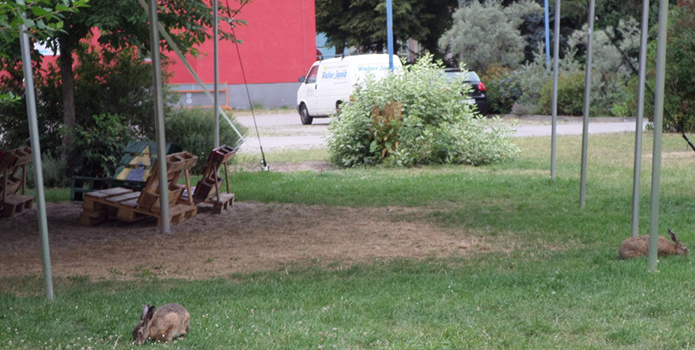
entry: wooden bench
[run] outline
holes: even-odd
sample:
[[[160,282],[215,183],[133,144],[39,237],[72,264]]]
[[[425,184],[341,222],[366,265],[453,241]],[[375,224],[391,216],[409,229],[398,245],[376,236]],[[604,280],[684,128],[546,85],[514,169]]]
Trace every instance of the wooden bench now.
[[[235,194],[230,192],[228,172],[228,162],[234,157],[236,150],[229,146],[224,145],[212,150],[209,156],[206,166],[203,171],[203,176],[194,189],[193,196],[193,200],[197,203],[207,203],[213,205],[213,213],[218,214],[232,206],[235,198]],[[226,193],[221,191],[221,187],[223,180],[226,186]],[[219,176],[221,166],[224,170],[224,179]]]
[[[159,191],[159,169],[156,165],[151,172],[142,191],[135,191],[127,188],[119,187],[85,193],[83,201],[83,210],[80,215],[80,224],[87,226],[96,225],[115,218],[125,221],[132,222],[155,216],[158,220],[157,226],[161,226],[161,207]],[[172,223],[179,223],[197,214],[197,208],[192,199],[182,197],[185,189],[189,194],[191,190],[190,181],[190,169],[196,164],[198,157],[188,152],[181,152],[167,156],[167,186],[169,197],[169,218]],[[179,185],[178,181],[182,174],[185,179],[185,185]]]
[[[74,202],[78,202],[83,201],[85,193],[116,187],[123,187],[138,191],[142,190],[152,169],[157,157],[157,146],[156,142],[148,141],[130,141],[126,146],[120,159],[117,167],[112,177],[97,178],[93,177],[77,176],[72,177],[71,182],[70,200]],[[171,143],[166,143],[166,154],[181,152],[180,147]]]
[[[33,204],[33,197],[25,195],[26,189],[27,166],[32,160],[32,151],[30,147],[22,147],[5,151],[0,151],[0,208],[3,217],[8,217],[23,213],[24,211],[32,208]]]

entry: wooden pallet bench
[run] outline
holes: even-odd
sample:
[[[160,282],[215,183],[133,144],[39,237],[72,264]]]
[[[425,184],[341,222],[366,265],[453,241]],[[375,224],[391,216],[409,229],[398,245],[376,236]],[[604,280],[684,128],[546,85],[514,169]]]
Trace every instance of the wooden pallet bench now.
[[[123,187],[138,191],[142,190],[152,169],[157,157],[157,146],[156,142],[148,141],[131,141],[126,146],[121,156],[113,177],[107,178],[100,178],[80,176],[76,176],[71,179],[71,185],[70,200],[73,202],[82,202],[85,194],[90,192],[97,191],[109,188]],[[166,154],[181,152],[180,147],[171,143],[167,143],[165,150]]]
[[[138,221],[150,217],[158,218],[158,226],[161,225],[161,206],[159,192],[159,180],[158,169],[156,165],[150,174],[142,191],[135,191],[130,189],[119,187],[86,193],[83,202],[83,210],[80,215],[80,224],[87,226],[97,225],[113,218],[129,222]],[[182,152],[166,156],[167,166],[167,186],[169,198],[169,218],[172,223],[179,223],[197,214],[197,208],[193,200],[181,197],[184,190],[191,191],[189,170],[197,163],[198,157],[188,152]],[[178,180],[182,174],[185,178],[186,186],[178,185]]]
[[[17,214],[20,214],[27,210],[32,209],[34,197],[26,195],[13,195],[5,198],[2,203],[3,217],[11,217]]]
[[[213,214],[220,214],[222,211],[232,207],[235,197],[234,193],[230,192],[228,172],[228,162],[234,157],[236,150],[229,146],[224,145],[212,150],[208,158],[208,161],[204,170],[202,178],[194,188],[193,199],[197,204],[204,203],[213,205]],[[224,178],[218,176],[221,166],[224,170]],[[226,186],[226,193],[222,192],[221,189],[223,182]]]
[[[33,197],[25,195],[26,188],[27,166],[32,160],[32,150],[28,147],[22,147],[5,151],[0,151],[0,212],[3,217],[8,217],[23,213],[23,212],[32,208],[33,202]]]

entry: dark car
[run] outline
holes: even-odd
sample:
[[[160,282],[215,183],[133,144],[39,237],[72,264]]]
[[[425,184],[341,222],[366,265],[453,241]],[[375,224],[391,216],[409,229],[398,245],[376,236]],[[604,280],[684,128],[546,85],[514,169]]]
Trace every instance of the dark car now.
[[[474,100],[478,110],[481,115],[487,115],[488,105],[486,91],[486,87],[480,79],[478,75],[473,71],[462,72],[459,68],[446,68],[443,73],[447,79],[452,79],[458,78],[461,74],[465,74],[464,82],[468,83],[472,86],[472,90],[469,94],[469,97]]]

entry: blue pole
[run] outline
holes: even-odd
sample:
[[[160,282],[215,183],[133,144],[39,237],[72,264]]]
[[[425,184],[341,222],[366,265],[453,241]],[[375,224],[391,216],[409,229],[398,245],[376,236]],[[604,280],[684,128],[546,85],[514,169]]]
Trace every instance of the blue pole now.
[[[546,70],[550,71],[550,51],[549,44],[550,46],[549,31],[549,7],[548,0],[544,0],[544,7],[545,29],[545,41],[546,63]]]
[[[387,40],[389,59],[389,67],[390,71],[394,71],[393,58],[394,49],[393,38],[393,29],[392,6],[392,0],[387,0],[386,4],[387,8]]]

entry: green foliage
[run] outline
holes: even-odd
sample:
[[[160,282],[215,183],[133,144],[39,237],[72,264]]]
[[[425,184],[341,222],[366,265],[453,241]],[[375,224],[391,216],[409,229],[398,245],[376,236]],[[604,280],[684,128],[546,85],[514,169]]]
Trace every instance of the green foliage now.
[[[332,162],[340,166],[349,167],[382,164],[405,166],[436,163],[471,164],[477,165],[513,159],[518,150],[509,140],[511,129],[492,120],[478,117],[474,113],[471,105],[461,102],[462,96],[471,88],[462,81],[448,81],[443,77],[440,64],[432,63],[430,56],[425,56],[413,65],[405,67],[403,72],[390,75],[378,81],[369,78],[363,87],[358,88],[354,94],[354,101],[345,105],[337,118],[329,127],[333,134],[328,141]]]
[[[516,79],[513,73],[510,69],[501,67],[491,67],[488,71],[487,75],[480,77],[487,89],[488,111],[489,114],[507,114],[511,112],[515,102],[519,99],[522,94],[522,85],[518,79]]]
[[[23,26],[29,29],[28,33],[38,38],[45,38],[58,32],[63,30],[63,20],[65,13],[73,12],[77,12],[80,7],[85,7],[89,0],[61,0],[57,1],[47,0],[24,0],[22,1],[4,1],[0,2],[0,41],[8,42],[15,41],[19,34],[19,28]],[[3,55],[4,51],[0,51],[0,55]]]
[[[668,44],[666,57],[665,98],[665,107],[671,114],[679,126],[686,131],[695,131],[695,84],[692,83],[695,76],[695,37],[695,4],[683,1],[682,5],[671,10],[669,16]],[[656,45],[652,45],[649,51],[650,63],[654,63],[656,59]],[[664,123],[666,128],[675,130],[670,119],[665,116]],[[649,83],[654,86],[653,77]]]
[[[76,125],[73,133],[74,137],[70,152],[72,156],[77,162],[69,171],[74,175],[93,177],[107,177],[112,176],[119,162],[126,144],[134,139],[133,130],[125,123],[125,119],[117,115],[105,114],[93,115],[91,123],[80,124]]]
[[[557,106],[557,111],[558,115],[573,116],[583,115],[585,78],[585,74],[581,72],[577,72],[569,75],[562,75],[558,77]],[[552,103],[553,81],[548,81],[542,87],[539,102],[540,107],[544,114],[552,114]]]
[[[61,160],[59,156],[52,154],[54,152],[44,152],[42,155],[42,172],[44,187],[47,188],[66,188],[70,181],[70,177],[66,177],[66,164]],[[31,162],[30,167],[32,169],[27,171],[27,186],[34,189],[35,181],[34,170],[33,168],[35,164]],[[54,200],[46,199],[48,201],[65,201],[69,200],[69,191],[65,191],[64,197],[55,198]]]
[[[385,2],[380,0],[362,0],[358,1],[340,0],[316,0],[316,21],[317,31],[325,33],[329,43],[339,48],[343,48],[346,44],[365,52],[375,51],[380,53],[386,46],[386,9]],[[437,53],[437,41],[441,34],[451,26],[451,11],[457,4],[457,0],[437,0],[429,1],[403,0],[393,2],[393,29],[396,39],[405,40],[412,38],[418,40],[423,47],[432,53]]]
[[[192,109],[176,109],[167,115],[165,121],[165,130],[167,141],[171,142],[179,146],[185,151],[191,152],[200,158],[192,173],[200,173],[206,164],[208,156],[214,147],[214,139],[215,119],[213,111],[199,108]],[[229,125],[224,118],[220,118],[220,145],[227,145],[235,148],[241,145],[243,141]],[[232,119],[236,128],[244,135],[247,129]]]
[[[552,75],[545,68],[544,56],[540,50],[536,50],[535,59],[524,64],[514,71],[511,78],[520,82],[521,95],[513,106],[512,113],[521,115],[528,114],[537,114],[541,113],[538,103],[541,95],[541,89],[548,81],[552,81]]]
[[[622,104],[630,98],[627,86],[632,74],[629,65],[614,43],[624,52],[634,51],[639,45],[638,23],[633,20],[621,21],[619,27],[594,32],[593,39],[594,54],[592,61],[591,98],[591,115],[610,116],[615,104]],[[534,60],[525,64],[514,72],[514,76],[525,84],[520,85],[523,91],[514,112],[520,114],[551,114],[552,76],[545,68],[544,55],[539,46]],[[559,97],[558,108],[564,110],[572,115],[583,110],[576,107],[577,102],[583,104],[584,96],[583,88],[580,89],[579,75],[585,76],[585,58],[580,54],[586,46],[587,33],[588,27],[584,26],[581,30],[576,30],[569,38],[564,57],[560,61],[558,88],[565,96]],[[620,33],[620,39],[612,42],[606,32]],[[573,97],[572,92],[576,93]]]
[[[80,50],[78,43],[89,35],[94,27],[98,28],[100,33],[99,43],[117,49],[122,49],[128,47],[137,47],[146,53],[150,50],[149,23],[148,15],[138,0],[89,0],[89,6],[65,18],[65,31],[58,36],[51,39],[49,43],[53,45],[57,39],[61,47],[67,47],[71,50]],[[209,3],[201,0],[182,1],[172,0],[166,0],[159,3],[159,21],[181,50],[185,53],[198,54],[197,45],[212,37],[210,31],[213,15],[210,10]],[[229,20],[237,24],[245,24],[233,15],[227,7],[228,2],[220,2],[219,7],[220,20]],[[229,30],[222,28],[220,32],[220,40],[234,40],[233,36]],[[162,41],[162,46],[167,50],[171,49],[168,43]],[[243,4],[250,2],[249,0],[237,0],[236,3]]]
[[[83,48],[77,52],[77,63],[74,69],[76,74],[75,87],[76,96],[75,101],[76,123],[86,128],[94,128],[93,115],[110,114],[119,115],[128,126],[141,138],[154,139],[154,120],[152,113],[154,106],[154,97],[152,89],[152,66],[140,58],[135,47],[119,50],[96,47],[88,47],[85,43]],[[44,70],[37,65],[34,66],[37,109],[41,142],[44,149],[58,149],[61,145],[63,117],[63,86],[59,68],[52,63]],[[21,97],[21,103],[0,104],[0,118],[4,121],[0,126],[0,132],[3,136],[0,145],[15,147],[26,144],[29,137],[27,121],[27,113],[23,90],[23,76],[21,62],[13,59],[0,59],[6,66],[6,74],[0,77],[0,90],[5,89]],[[166,101],[173,101],[174,95],[165,90],[164,94]],[[170,109],[169,103],[165,103],[165,113]],[[164,77],[168,76],[165,70]]]
[[[524,61],[524,49],[527,44],[520,32],[520,27],[523,23],[526,16],[542,13],[542,8],[536,3],[529,1],[522,1],[503,8],[501,1],[486,1],[484,4],[474,1],[458,9],[453,15],[454,25],[439,39],[439,47],[456,55],[461,62],[465,62],[470,69],[485,75],[490,66],[500,66],[515,69]]]

